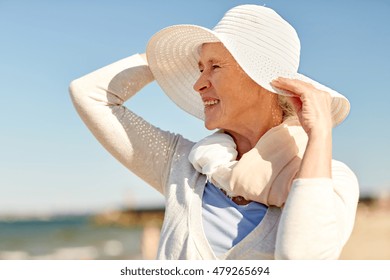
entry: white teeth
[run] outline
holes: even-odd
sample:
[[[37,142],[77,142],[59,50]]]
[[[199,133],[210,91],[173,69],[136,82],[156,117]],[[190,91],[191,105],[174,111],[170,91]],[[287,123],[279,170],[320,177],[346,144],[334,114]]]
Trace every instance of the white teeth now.
[[[204,106],[209,106],[214,105],[220,102],[218,101],[220,100],[212,100],[208,101],[204,101]]]

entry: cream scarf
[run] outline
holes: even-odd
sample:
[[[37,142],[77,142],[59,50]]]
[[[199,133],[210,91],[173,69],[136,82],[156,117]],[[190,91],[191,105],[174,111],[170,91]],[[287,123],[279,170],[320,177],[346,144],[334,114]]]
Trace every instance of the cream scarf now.
[[[282,207],[286,200],[293,180],[300,166],[301,160],[307,144],[307,135],[296,118],[289,118],[280,125],[271,129],[261,137],[255,147],[243,155],[240,160],[236,160],[237,155],[236,146],[232,138],[221,131],[219,131],[203,139],[194,145],[189,155],[189,160],[197,171],[206,175],[208,179],[216,186],[224,190],[230,196],[241,196],[248,200],[256,201],[269,206],[273,206]]]

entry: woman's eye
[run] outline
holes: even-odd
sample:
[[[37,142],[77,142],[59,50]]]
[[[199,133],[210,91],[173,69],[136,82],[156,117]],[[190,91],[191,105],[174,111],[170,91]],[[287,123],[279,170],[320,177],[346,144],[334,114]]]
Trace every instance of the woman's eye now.
[[[213,65],[212,66],[213,69],[220,68],[220,66],[215,64]]]

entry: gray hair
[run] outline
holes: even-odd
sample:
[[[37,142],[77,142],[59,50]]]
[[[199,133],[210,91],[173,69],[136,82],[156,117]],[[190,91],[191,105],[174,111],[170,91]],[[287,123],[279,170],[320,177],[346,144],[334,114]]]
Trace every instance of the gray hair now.
[[[285,120],[289,117],[297,115],[294,109],[292,104],[291,104],[286,96],[278,94],[278,102],[283,112],[283,120]]]

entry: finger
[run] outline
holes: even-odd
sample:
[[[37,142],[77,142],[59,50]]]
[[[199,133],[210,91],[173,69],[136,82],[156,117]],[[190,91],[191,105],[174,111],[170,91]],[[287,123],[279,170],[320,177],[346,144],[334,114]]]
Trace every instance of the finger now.
[[[278,90],[277,92],[282,94],[286,96],[300,96],[289,90],[278,81],[276,80],[272,80],[270,84],[274,89]]]
[[[297,95],[301,95],[306,91],[309,89],[311,90],[315,87],[314,86],[310,84],[300,80],[296,79],[292,79],[280,77],[271,82],[273,86],[277,87],[277,88],[291,92],[296,94]]]

